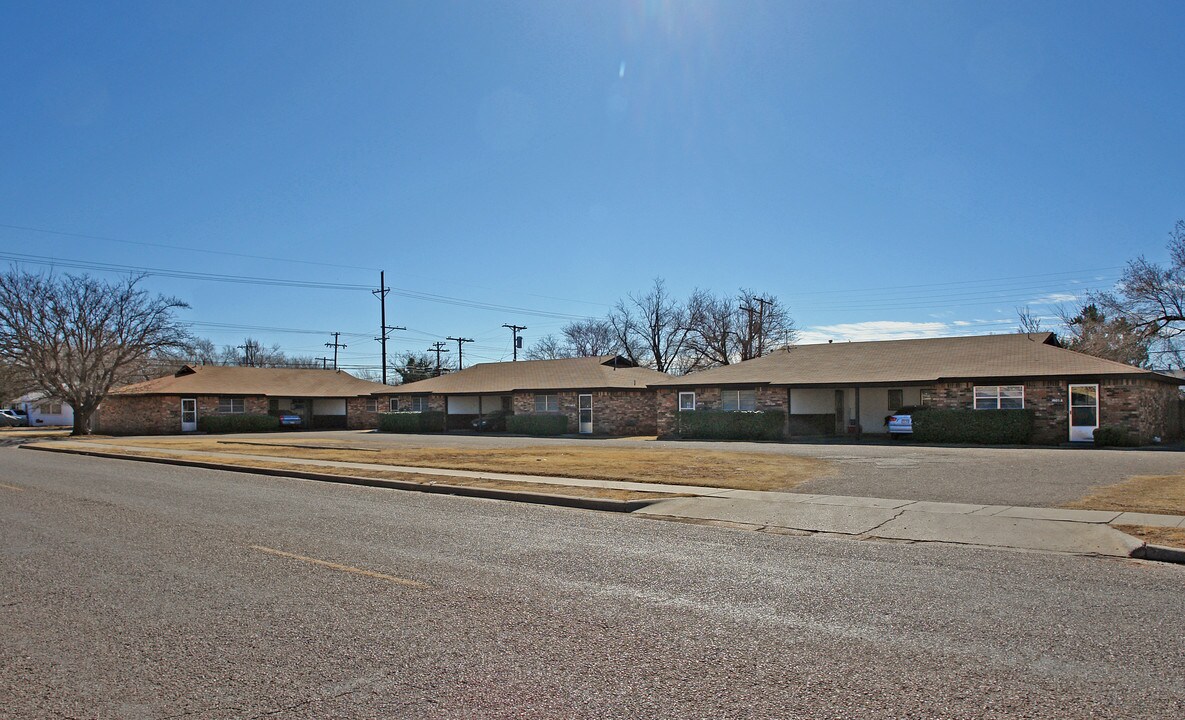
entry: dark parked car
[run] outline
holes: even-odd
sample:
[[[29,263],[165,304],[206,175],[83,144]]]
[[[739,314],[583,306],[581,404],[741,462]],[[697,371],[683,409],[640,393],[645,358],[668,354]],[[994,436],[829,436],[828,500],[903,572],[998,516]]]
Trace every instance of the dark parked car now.
[[[503,410],[499,410],[481,416],[471,421],[471,427],[476,430],[481,431],[506,431],[506,418],[513,413]]]
[[[8,409],[0,409],[0,427],[15,426],[20,426],[26,423],[13,411]]]

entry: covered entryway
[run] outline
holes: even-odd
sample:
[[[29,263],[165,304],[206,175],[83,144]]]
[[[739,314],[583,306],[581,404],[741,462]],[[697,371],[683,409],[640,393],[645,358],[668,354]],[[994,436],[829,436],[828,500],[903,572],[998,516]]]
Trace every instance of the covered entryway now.
[[[593,431],[593,419],[592,394],[580,394],[578,400],[578,406],[579,434],[591,434]]]
[[[181,432],[196,432],[198,428],[197,415],[197,403],[196,398],[181,398]]]
[[[1092,442],[1094,438],[1094,432],[1099,426],[1099,386],[1095,384],[1070,384],[1069,389],[1070,400],[1069,407],[1069,441],[1074,442]]]

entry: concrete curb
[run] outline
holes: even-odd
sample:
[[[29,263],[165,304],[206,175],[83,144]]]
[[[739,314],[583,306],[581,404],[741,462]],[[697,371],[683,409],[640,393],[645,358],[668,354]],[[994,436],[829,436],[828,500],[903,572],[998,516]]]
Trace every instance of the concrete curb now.
[[[1149,544],[1145,544],[1144,546],[1132,552],[1132,557],[1148,560],[1171,563],[1185,564],[1185,549],[1163,546]]]
[[[405,481],[280,469],[233,465],[214,462],[158,457],[138,456],[76,448],[28,445],[22,445],[19,449],[142,462],[280,477],[286,477],[317,481],[419,492],[511,501],[610,512],[631,513],[666,498],[630,501],[517,491],[444,484],[424,484]]]

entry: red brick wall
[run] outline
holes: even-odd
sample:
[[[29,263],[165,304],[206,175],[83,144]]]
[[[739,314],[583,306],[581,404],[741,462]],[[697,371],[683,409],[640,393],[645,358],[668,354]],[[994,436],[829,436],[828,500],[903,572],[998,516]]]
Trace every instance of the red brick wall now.
[[[700,387],[662,388],[657,390],[655,402],[656,408],[657,434],[661,436],[672,435],[677,431],[678,396],[680,392],[695,392],[696,410],[721,410],[721,387]],[[785,387],[757,386],[755,390],[756,411],[780,410],[785,413],[788,409],[788,395]]]
[[[649,390],[614,390],[583,393],[576,391],[556,392],[557,398],[560,413],[567,415],[569,419],[569,431],[575,433],[579,429],[578,397],[582,394],[592,394],[593,424],[594,434],[620,435],[656,435],[655,414],[655,393]],[[515,414],[535,414],[535,392],[520,392],[513,395],[513,407]]]
[[[1176,402],[1179,394],[1175,386],[1143,379],[1116,378],[1097,381],[1100,392],[1099,402],[1100,426],[1113,426],[1122,428],[1147,443],[1155,436],[1166,440],[1180,438],[1181,431]],[[1061,444],[1069,441],[1069,381],[1062,379],[1025,380],[1025,407],[1034,410],[1034,443]],[[961,383],[939,383],[922,391],[923,406],[950,409],[973,409],[973,382]],[[1082,384],[1096,384],[1085,379]]]
[[[179,434],[181,430],[181,396],[125,396],[113,395],[105,399],[99,410],[95,424],[95,432],[106,434]],[[268,414],[269,400],[263,396],[244,396],[244,411],[249,414]],[[218,414],[218,396],[197,396],[198,418],[208,415]]]
[[[370,398],[363,397],[347,398],[347,429],[374,429],[378,427],[378,419],[379,413],[388,407],[389,399],[385,397],[377,398],[377,411],[371,411],[366,408]]]

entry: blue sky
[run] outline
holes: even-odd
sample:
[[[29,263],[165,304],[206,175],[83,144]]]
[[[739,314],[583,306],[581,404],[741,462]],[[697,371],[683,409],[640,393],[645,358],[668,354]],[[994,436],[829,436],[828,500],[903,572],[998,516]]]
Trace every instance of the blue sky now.
[[[387,273],[389,323],[410,328],[393,336],[392,353],[421,349],[450,334],[474,338],[465,361],[509,359],[510,335],[502,323],[526,325],[527,344],[575,317],[603,314],[616,299],[663,276],[673,291],[756,289],[787,301],[806,341],[1010,331],[1019,305],[1050,316],[1053,306],[1114,282],[1126,261],[1139,254],[1163,261],[1168,230],[1185,214],[1185,43],[1185,3],[884,2],[308,3],[286,2],[4,3],[0,65],[0,261],[70,264],[155,268],[191,277],[151,276],[146,285],[190,302],[184,318],[221,346],[253,336],[297,354],[321,355],[330,330],[347,333],[342,365],[377,367],[378,271]],[[211,280],[212,275],[294,280],[337,287],[294,287]]]

